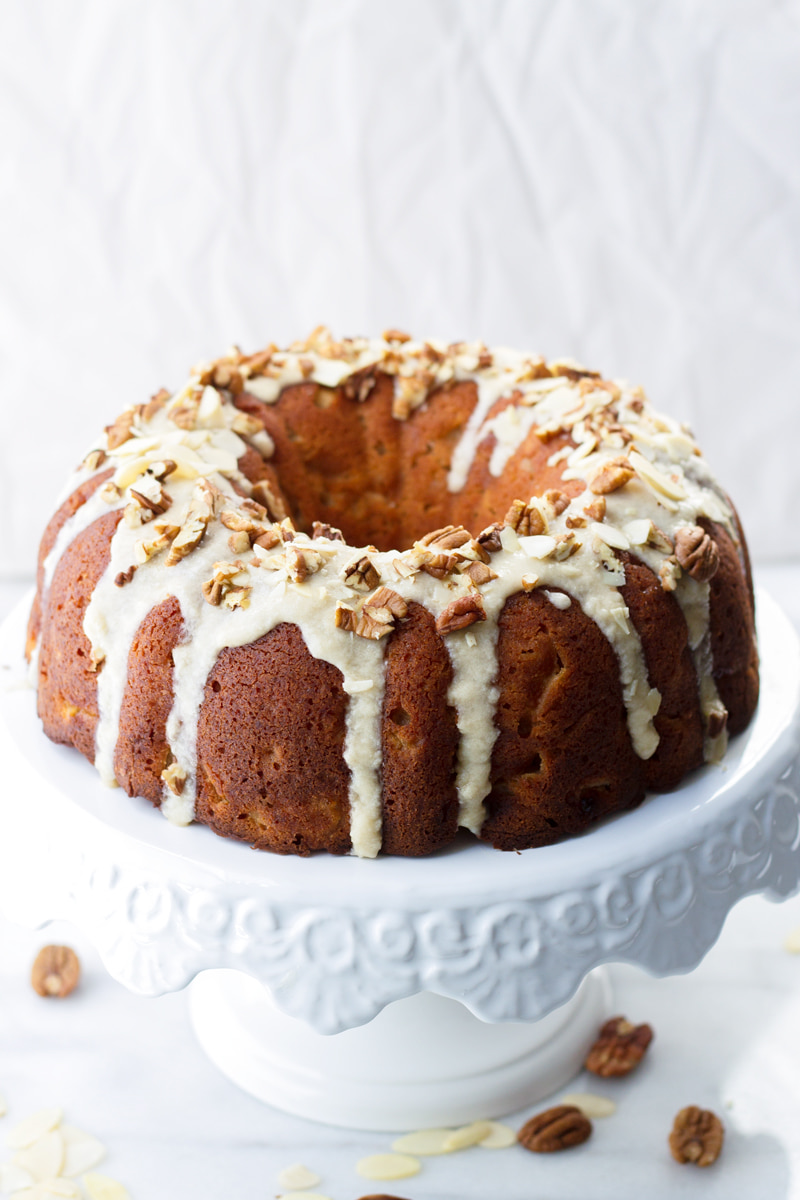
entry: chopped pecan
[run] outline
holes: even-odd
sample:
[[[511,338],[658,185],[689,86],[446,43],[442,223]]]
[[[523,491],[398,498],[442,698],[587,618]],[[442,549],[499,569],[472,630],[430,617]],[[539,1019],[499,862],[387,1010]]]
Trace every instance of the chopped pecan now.
[[[605,517],[607,504],[604,497],[601,496],[584,506],[583,513],[591,520],[597,522],[602,522]]]
[[[476,622],[486,620],[486,613],[480,595],[473,593],[465,596],[459,597],[447,604],[436,619],[436,629],[438,633],[445,635],[465,628]]]
[[[139,489],[130,488],[130,492],[140,506],[149,510],[154,516],[161,515],[171,506],[172,499],[160,486],[156,480],[152,479],[152,483],[156,484],[155,488],[147,486],[145,491],[145,483],[140,483]]]
[[[514,500],[504,517],[503,524],[513,529],[520,536],[534,536],[544,534],[547,529],[547,524],[543,515],[538,507],[532,502],[528,504],[520,500]]]
[[[592,492],[598,495],[605,495],[621,489],[634,477],[635,471],[627,458],[619,457],[609,460],[595,472],[589,482],[589,487]]]
[[[476,585],[480,585],[498,577],[497,573],[484,563],[477,561],[472,561],[466,568],[464,572]]]
[[[126,442],[131,436],[135,415],[134,410],[128,410],[119,416],[113,424],[104,428],[107,435],[107,450],[114,450]]]
[[[159,391],[152,395],[148,403],[139,407],[138,411],[140,416],[143,421],[148,422],[162,409],[170,398],[171,394],[166,388],[161,388]]]
[[[94,449],[88,453],[81,464],[84,469],[91,471],[97,470],[106,460],[107,456],[104,450],[100,449]]]
[[[179,766],[177,762],[172,762],[161,774],[162,780],[173,794],[177,795],[181,795],[187,779],[187,775],[184,769]]]
[[[325,538],[329,540],[344,542],[345,538],[341,530],[328,524],[314,521],[312,527],[312,539]]]
[[[252,485],[252,498],[264,508],[270,520],[275,521],[284,521],[288,515],[285,505],[280,497],[275,494],[270,486],[264,479]]]
[[[200,479],[194,489],[185,521],[181,529],[172,542],[166,562],[166,566],[174,566],[189,554],[201,542],[221,495],[218,489],[206,479]]]
[[[456,555],[446,552],[432,553],[426,551],[420,561],[420,569],[435,578],[444,579],[455,571],[459,561]]]
[[[620,1016],[608,1020],[601,1028],[599,1036],[589,1052],[584,1064],[586,1069],[602,1077],[614,1077],[627,1075],[640,1063],[653,1037],[653,1032],[650,1026],[646,1024],[635,1026]]]
[[[322,555],[311,549],[290,545],[286,551],[286,564],[290,578],[295,582],[302,582],[311,575],[321,569],[325,561]]]
[[[231,533],[228,539],[228,546],[232,553],[237,554],[242,554],[247,552],[251,546],[251,542],[249,534],[243,531],[239,531]]]
[[[719,1118],[711,1110],[703,1110],[696,1106],[688,1106],[677,1113],[669,1139],[669,1146],[673,1158],[680,1163],[691,1163],[700,1167],[705,1167],[714,1163],[721,1153],[724,1137],[724,1127]]]
[[[161,482],[177,469],[177,464],[172,460],[167,459],[160,461],[151,463],[146,472],[151,475],[157,480]]]
[[[565,534],[557,535],[555,539],[556,545],[552,556],[558,561],[563,561],[570,557],[580,549],[581,544],[575,537],[574,532],[570,531]]]
[[[500,551],[502,547],[500,536],[503,524],[499,522],[495,522],[478,534],[476,541],[482,548],[490,554]]]
[[[568,496],[564,493],[556,489],[548,489],[544,494],[544,498],[552,507],[556,515],[560,515],[568,508],[570,501]]]
[[[342,395],[347,399],[362,402],[367,399],[377,383],[377,366],[373,363],[355,372],[342,381],[341,388]]]
[[[354,608],[344,604],[341,601],[337,603],[334,614],[334,622],[335,626],[349,632],[356,632],[358,620],[358,614]]]
[[[699,582],[708,582],[716,573],[719,567],[719,552],[715,541],[699,526],[679,528],[675,535],[675,552],[680,567]]]
[[[272,528],[268,528],[254,540],[253,545],[265,550],[271,549],[281,543],[281,536]]]
[[[395,617],[399,619],[406,617],[408,610],[407,604],[403,597],[393,590],[384,586],[377,589],[365,602],[364,608],[385,608]]]
[[[264,430],[264,423],[259,418],[252,414],[242,411],[238,411],[231,422],[231,429],[236,433],[244,437],[253,437]]]
[[[546,1153],[558,1151],[582,1144],[587,1141],[592,1132],[592,1123],[578,1107],[571,1105],[557,1105],[529,1119],[518,1132],[517,1140],[527,1150],[538,1153]]]
[[[398,376],[396,380],[395,391],[392,407],[392,414],[395,419],[405,420],[418,408],[424,403],[435,382],[435,376],[428,371],[421,371],[411,376]]]
[[[484,348],[479,352],[477,362],[477,369],[482,370],[490,368],[493,363],[493,354]]]
[[[662,589],[667,592],[674,591],[682,572],[677,559],[674,555],[670,555],[663,560],[659,567],[658,572],[661,583]]]
[[[451,525],[432,531],[421,538],[419,544],[436,550],[445,551],[459,548],[471,540],[471,534],[462,526],[456,526]]]
[[[587,523],[585,517],[575,516],[569,516],[565,518],[565,523],[568,529],[584,528]]]
[[[391,328],[384,331],[382,337],[387,342],[396,342],[402,344],[411,340],[411,335],[397,329]]]
[[[389,634],[394,627],[394,616],[388,608],[369,606],[365,605],[358,619],[355,631],[357,635],[368,639],[377,640]]]
[[[135,573],[137,568],[136,565],[131,565],[126,571],[120,572],[115,576],[114,582],[117,587],[122,587],[131,582]]]
[[[346,566],[344,573],[344,580],[347,585],[355,590],[367,592],[377,587],[381,578],[379,573],[368,556],[365,555]]]

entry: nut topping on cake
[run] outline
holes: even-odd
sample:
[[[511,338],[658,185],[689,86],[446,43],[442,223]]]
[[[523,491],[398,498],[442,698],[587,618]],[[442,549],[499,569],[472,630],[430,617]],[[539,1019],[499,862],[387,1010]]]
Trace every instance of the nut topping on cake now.
[[[589,482],[589,487],[592,492],[598,495],[604,495],[617,491],[626,485],[634,476],[635,472],[627,458],[619,457],[609,460],[595,472]]]
[[[546,533],[548,528],[546,520],[534,498],[527,504],[520,500],[514,500],[505,515],[503,523],[506,527],[510,527],[520,536],[538,536]]]
[[[481,596],[475,593],[459,597],[445,606],[435,621],[437,632],[444,635],[466,628],[473,623],[486,620],[486,614]]]
[[[354,590],[368,592],[377,587],[381,578],[379,573],[368,556],[365,555],[351,563],[345,569],[344,578],[345,584]]]
[[[699,525],[688,528],[679,528],[675,535],[675,551],[678,562],[683,569],[698,582],[708,582],[716,573],[719,567],[719,552],[715,542]]]

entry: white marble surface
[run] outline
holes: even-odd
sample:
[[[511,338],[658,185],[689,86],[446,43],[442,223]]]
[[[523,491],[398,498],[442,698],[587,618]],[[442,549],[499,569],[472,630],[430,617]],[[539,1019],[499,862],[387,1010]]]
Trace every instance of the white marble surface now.
[[[69,1120],[102,1138],[110,1151],[102,1170],[124,1181],[134,1200],[251,1200],[278,1195],[277,1172],[300,1160],[323,1177],[319,1190],[335,1200],[351,1200],[383,1188],[409,1200],[483,1200],[500,1195],[515,1200],[614,1200],[647,1192],[650,1200],[696,1196],[711,1200],[800,1200],[800,959],[783,950],[783,938],[800,923],[800,896],[778,907],[754,898],[734,909],[719,941],[701,966],[690,975],[655,981],[630,966],[612,967],[616,1011],[653,1025],[657,1037],[642,1068],[627,1080],[603,1082],[581,1077],[574,1087],[613,1096],[620,1106],[613,1117],[598,1122],[588,1144],[557,1156],[534,1156],[518,1148],[495,1152],[474,1149],[447,1157],[426,1160],[417,1178],[385,1185],[360,1180],[354,1169],[357,1158],[389,1147],[388,1135],[344,1132],[283,1115],[252,1100],[217,1073],[194,1042],[183,993],[152,1001],[128,994],[105,974],[91,946],[74,930],[57,925],[35,934],[0,921],[0,1087],[10,1107],[0,1130],[39,1107],[62,1104]],[[666,1140],[674,1112],[690,1102],[715,1109],[724,1119],[728,1135],[721,1159],[708,1171],[676,1165],[668,1155]],[[64,1002],[41,1000],[28,983],[30,964],[40,944],[64,940],[76,947],[85,967],[81,989]],[[760,568],[758,576],[800,628],[800,568]],[[0,616],[23,590],[23,585],[0,585]],[[528,1112],[508,1118],[516,1126]]]

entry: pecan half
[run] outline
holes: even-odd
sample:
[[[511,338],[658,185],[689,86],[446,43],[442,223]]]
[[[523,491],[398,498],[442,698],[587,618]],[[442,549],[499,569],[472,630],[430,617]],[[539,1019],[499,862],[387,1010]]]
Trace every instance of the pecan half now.
[[[79,982],[80,974],[80,963],[78,957],[70,947],[58,945],[48,945],[41,949],[32,966],[31,982],[34,989],[40,996],[47,997],[63,998],[71,994]]]
[[[678,562],[682,568],[698,582],[708,582],[716,573],[719,566],[719,553],[716,542],[698,525],[678,529],[675,536],[675,551]]]
[[[462,526],[456,526],[450,525],[443,528],[429,532],[420,539],[420,545],[442,551],[448,551],[461,547],[471,540],[471,534]]]
[[[589,1052],[584,1064],[586,1069],[602,1077],[615,1077],[627,1075],[639,1064],[653,1037],[652,1028],[646,1024],[636,1026],[619,1016],[609,1020],[601,1027],[599,1036]]]
[[[128,440],[131,436],[132,427],[135,419],[135,414],[133,410],[128,410],[120,415],[112,425],[105,427],[105,431],[107,435],[107,446],[108,450],[114,450]]]
[[[562,1150],[584,1143],[592,1133],[592,1123],[578,1107],[570,1105],[558,1105],[534,1116],[522,1126],[517,1135],[518,1142],[527,1150],[538,1153],[548,1153]]]
[[[480,595],[472,594],[458,598],[447,604],[436,620],[436,631],[441,634],[446,634],[460,630],[476,622],[486,620],[486,613]]]
[[[700,1167],[705,1167],[715,1162],[721,1151],[724,1138],[724,1128],[721,1121],[712,1111],[703,1110],[696,1106],[688,1106],[677,1113],[669,1139],[669,1146],[673,1158],[680,1163],[691,1163]]]

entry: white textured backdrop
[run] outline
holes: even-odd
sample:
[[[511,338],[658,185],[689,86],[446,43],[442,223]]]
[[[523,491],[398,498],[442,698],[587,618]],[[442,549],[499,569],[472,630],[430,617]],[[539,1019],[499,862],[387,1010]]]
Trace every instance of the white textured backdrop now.
[[[341,334],[379,332],[389,324],[444,338],[475,337],[583,359],[609,373],[644,383],[655,402],[689,421],[742,512],[757,559],[800,554],[800,480],[794,448],[800,429],[800,6],[783,0],[229,0],[2,0],[0,15],[0,471],[7,516],[0,526],[0,575],[31,573],[38,534],[64,476],[98,427],[163,384],[178,385],[190,364],[238,342],[246,348],[294,337],[325,321]]]

